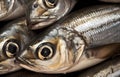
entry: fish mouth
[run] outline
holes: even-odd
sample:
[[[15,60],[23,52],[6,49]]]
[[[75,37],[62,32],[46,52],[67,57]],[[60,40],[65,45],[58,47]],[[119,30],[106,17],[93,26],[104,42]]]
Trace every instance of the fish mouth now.
[[[10,2],[7,1],[9,0],[0,0],[0,17],[3,17],[10,12],[13,7],[13,6],[15,2],[14,0],[10,0]]]
[[[38,17],[31,17],[29,18],[33,21],[44,21],[48,19],[56,19],[57,16],[53,15],[49,16],[50,15],[42,15]]]
[[[24,58],[20,57],[17,57],[15,61],[16,61],[17,64],[31,66],[29,67],[34,67],[34,64],[33,64],[29,61]]]
[[[21,57],[17,57],[16,60],[15,60],[18,65],[24,68],[32,71],[37,70],[33,68],[35,68],[35,64],[33,64],[29,61]]]
[[[28,20],[29,25],[27,26],[31,29],[40,29],[45,27],[51,24],[56,21],[57,21],[57,16],[42,16],[38,17],[30,18],[30,20]]]

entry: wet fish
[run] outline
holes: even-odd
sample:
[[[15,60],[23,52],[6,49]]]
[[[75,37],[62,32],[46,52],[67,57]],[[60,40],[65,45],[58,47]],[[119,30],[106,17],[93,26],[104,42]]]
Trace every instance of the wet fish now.
[[[16,18],[21,16],[25,14],[24,9],[25,11],[23,4],[22,5],[21,0],[0,0],[0,21],[4,20],[8,20]]]
[[[50,74],[46,74],[38,73],[30,71],[23,69],[12,73],[5,75],[7,74],[3,75],[0,75],[2,77],[24,77],[22,76],[29,77],[108,77],[106,76],[111,77],[120,77],[118,76],[120,73],[119,74],[120,68],[120,56],[118,53],[116,57],[114,54],[114,57],[112,56],[113,57],[101,63],[89,68],[85,70],[72,73],[64,74],[56,74],[52,75]],[[119,72],[118,73],[118,74],[115,73]]]
[[[19,65],[14,62],[16,54],[17,53],[23,50],[28,43],[32,40],[31,37],[33,38],[34,33],[27,28],[26,21],[23,17],[22,19],[17,20],[12,22],[5,26],[3,27],[5,28],[1,28],[0,33],[0,74],[3,74],[11,72],[17,70],[21,68]]]
[[[116,49],[120,48],[120,44],[118,44],[116,43],[120,43],[120,35],[119,37],[120,31],[120,5],[101,5],[97,6],[93,6],[93,7],[77,11],[78,12],[73,13],[66,17],[61,20],[52,26],[48,29],[45,30],[45,32],[41,33],[35,42],[31,43],[31,45],[24,51],[18,56],[17,56],[16,60],[19,61],[21,67],[37,72],[48,73],[65,73],[72,72],[77,70],[81,70],[94,65],[108,58],[111,54],[115,53]],[[105,48],[104,47],[100,49],[93,49],[101,46],[105,46],[103,45],[109,45],[111,46],[109,46]],[[110,44],[114,44],[116,45],[112,45],[112,47]]]
[[[28,12],[27,15],[29,26],[30,29],[40,29],[49,25],[53,23],[67,14],[72,9],[75,4],[77,0],[33,0],[29,5],[27,9]]]

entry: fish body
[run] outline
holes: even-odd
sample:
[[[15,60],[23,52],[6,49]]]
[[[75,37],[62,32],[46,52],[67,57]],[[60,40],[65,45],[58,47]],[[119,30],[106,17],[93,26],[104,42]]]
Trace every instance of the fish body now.
[[[29,28],[32,29],[40,29],[49,25],[53,23],[61,18],[66,15],[66,14],[70,12],[70,11],[73,7],[77,1],[78,0],[33,0],[35,1],[30,1],[32,2],[28,5],[27,12],[28,10],[27,16],[29,24]]]
[[[25,9],[23,5],[25,4],[22,4],[21,0],[0,0],[0,21],[13,19],[24,15],[25,13],[24,11]]]
[[[17,52],[21,52],[25,47],[32,39],[30,38],[33,38],[34,33],[27,28],[26,20],[23,18],[12,22],[7,25],[4,26],[4,28],[1,28],[0,33],[0,74],[4,74],[14,71],[19,70],[21,67],[16,64],[14,60],[15,60],[14,56],[15,57]]]
[[[117,51],[120,47],[120,35],[119,37],[120,31],[120,5],[101,5],[97,6],[93,6],[93,7],[81,10],[78,11],[67,16],[61,20],[59,21],[48,29],[45,30],[45,32],[41,33],[37,39],[33,42],[32,42],[28,48],[19,55],[16,59],[22,67],[36,72],[49,73],[66,73],[84,69],[99,63],[107,59],[108,58]]]

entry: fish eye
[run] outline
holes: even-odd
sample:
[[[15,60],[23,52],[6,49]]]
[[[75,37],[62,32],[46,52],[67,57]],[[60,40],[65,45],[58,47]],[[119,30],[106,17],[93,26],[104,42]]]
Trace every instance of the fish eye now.
[[[55,52],[55,46],[51,43],[45,42],[47,43],[43,43],[38,46],[35,53],[36,53],[37,58],[39,58],[41,60],[48,60],[52,58],[54,56]]]
[[[33,9],[38,7],[40,5],[38,3],[34,3],[32,6]]]
[[[16,54],[16,53],[20,51],[20,45],[18,41],[19,40],[11,39],[9,40],[8,40],[4,43],[3,47],[2,51],[3,49],[3,54],[7,57],[11,58],[15,56]]]
[[[5,0],[6,5],[10,5],[11,1],[12,0]]]
[[[5,9],[6,7],[7,9],[11,7],[10,6],[12,2],[11,0],[5,0],[4,3],[6,5]]]
[[[43,0],[43,4],[44,3],[46,7],[50,8],[54,8],[56,5],[58,1],[59,0]]]
[[[12,0],[7,0],[8,3],[12,2],[10,1]]]
[[[8,2],[8,4],[12,1],[10,0],[5,0],[7,4]]]

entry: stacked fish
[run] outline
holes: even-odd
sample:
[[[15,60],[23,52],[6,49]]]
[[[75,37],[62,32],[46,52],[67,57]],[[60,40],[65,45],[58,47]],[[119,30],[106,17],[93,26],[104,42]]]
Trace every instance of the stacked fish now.
[[[118,53],[120,50],[120,35],[119,37],[120,31],[120,9],[119,0],[103,0],[105,1],[117,3],[119,4],[103,5],[93,6],[88,8],[77,10],[76,12],[70,13],[69,13],[75,5],[77,2],[77,0],[0,0],[0,21],[6,21],[11,20],[11,22],[1,28],[0,35],[0,74],[4,74],[18,70],[22,68],[23,68],[36,72],[53,74],[74,72],[75,71],[84,69],[97,64],[109,58],[114,54]]]

